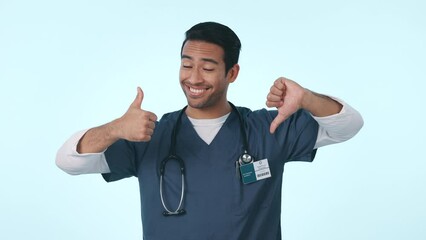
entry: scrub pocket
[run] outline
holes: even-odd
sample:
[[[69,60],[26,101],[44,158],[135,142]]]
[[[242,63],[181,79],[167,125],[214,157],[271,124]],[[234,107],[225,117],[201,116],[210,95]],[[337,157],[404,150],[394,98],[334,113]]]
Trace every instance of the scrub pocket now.
[[[278,176],[274,176],[272,172],[272,177],[247,184],[243,183],[241,178],[234,178],[234,208],[235,215],[245,215],[249,211],[260,208],[268,208],[271,204],[275,194],[280,193],[279,189],[277,190],[281,185],[276,183]]]

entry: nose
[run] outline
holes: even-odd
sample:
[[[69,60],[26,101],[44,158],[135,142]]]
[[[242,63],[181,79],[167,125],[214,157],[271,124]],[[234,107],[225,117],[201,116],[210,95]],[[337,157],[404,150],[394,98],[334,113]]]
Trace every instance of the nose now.
[[[198,68],[193,68],[191,72],[190,70],[190,74],[188,78],[188,79],[190,83],[195,85],[196,84],[202,83],[203,81],[202,75],[199,70]]]

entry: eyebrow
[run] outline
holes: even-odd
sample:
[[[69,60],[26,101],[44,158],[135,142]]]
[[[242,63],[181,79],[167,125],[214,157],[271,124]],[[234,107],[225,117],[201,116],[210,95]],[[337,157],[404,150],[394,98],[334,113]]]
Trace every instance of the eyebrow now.
[[[201,60],[203,61],[212,63],[217,65],[219,64],[216,60],[209,58],[202,58]],[[194,59],[190,56],[186,55],[182,55],[181,58],[182,59],[187,59],[192,60]]]

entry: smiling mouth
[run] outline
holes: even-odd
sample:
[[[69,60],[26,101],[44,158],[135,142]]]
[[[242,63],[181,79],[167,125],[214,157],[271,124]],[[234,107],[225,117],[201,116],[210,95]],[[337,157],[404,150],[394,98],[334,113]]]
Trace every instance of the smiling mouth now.
[[[188,91],[191,96],[196,97],[202,96],[209,88],[203,87],[205,88],[196,88],[188,86],[187,87]]]
[[[194,94],[198,95],[203,93],[207,90],[204,88],[200,89],[196,89],[191,87],[189,87],[189,91]]]

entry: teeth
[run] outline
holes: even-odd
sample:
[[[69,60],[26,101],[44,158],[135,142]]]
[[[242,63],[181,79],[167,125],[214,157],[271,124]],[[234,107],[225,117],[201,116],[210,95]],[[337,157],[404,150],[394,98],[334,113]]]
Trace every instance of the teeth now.
[[[199,89],[189,88],[190,91],[197,94],[200,94],[206,90],[204,89]]]

